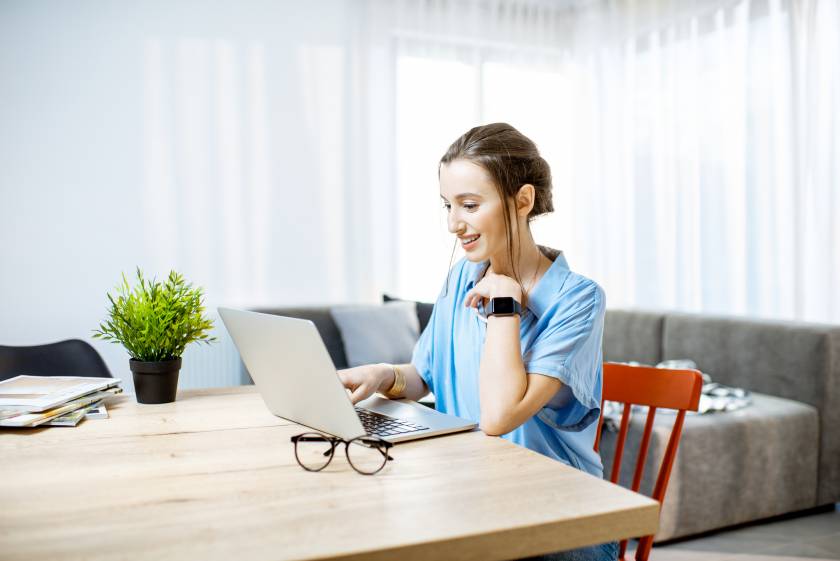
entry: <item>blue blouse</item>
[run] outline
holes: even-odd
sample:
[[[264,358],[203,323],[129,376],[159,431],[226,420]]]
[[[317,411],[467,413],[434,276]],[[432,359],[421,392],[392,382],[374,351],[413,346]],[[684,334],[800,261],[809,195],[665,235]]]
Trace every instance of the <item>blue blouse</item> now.
[[[602,380],[602,341],[605,307],[605,292],[593,281],[571,271],[562,253],[546,248],[540,248],[554,262],[531,292],[525,312],[521,319],[520,342],[526,372],[554,377],[564,385],[544,408],[522,425],[501,437],[599,477],[603,470],[600,457],[593,449],[600,407]],[[472,263],[464,258],[452,268],[448,287],[444,287],[435,304],[431,318],[414,349],[412,363],[435,396],[437,409],[478,423],[480,419],[479,386],[479,367],[487,326],[473,308],[464,307],[465,294],[481,279],[490,262]]]

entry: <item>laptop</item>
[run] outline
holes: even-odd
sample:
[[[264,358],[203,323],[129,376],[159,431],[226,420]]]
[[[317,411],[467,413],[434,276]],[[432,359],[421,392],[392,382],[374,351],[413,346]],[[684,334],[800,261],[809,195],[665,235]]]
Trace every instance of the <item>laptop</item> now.
[[[301,319],[226,308],[217,309],[267,407],[274,415],[347,440],[368,434],[377,436],[394,443],[473,429],[477,424],[452,415],[443,414],[411,400],[392,400],[375,395],[354,405],[340,380],[324,343],[313,322]]]

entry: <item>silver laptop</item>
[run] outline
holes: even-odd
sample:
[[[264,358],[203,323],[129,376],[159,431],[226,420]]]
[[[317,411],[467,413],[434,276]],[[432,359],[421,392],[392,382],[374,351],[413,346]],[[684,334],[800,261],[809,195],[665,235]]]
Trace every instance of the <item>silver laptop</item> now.
[[[218,308],[220,315],[269,410],[275,415],[306,426],[347,440],[367,434],[374,434],[388,441],[397,442],[474,429],[476,424],[458,417],[441,413],[411,400],[391,400],[375,395],[353,406],[348,394],[338,376],[335,367],[313,321],[225,308]]]

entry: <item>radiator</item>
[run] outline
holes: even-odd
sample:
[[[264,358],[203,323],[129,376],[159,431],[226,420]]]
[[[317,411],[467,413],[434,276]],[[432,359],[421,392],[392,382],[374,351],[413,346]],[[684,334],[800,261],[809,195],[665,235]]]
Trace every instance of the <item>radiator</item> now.
[[[212,318],[215,326],[211,334],[216,337],[217,341],[208,345],[196,343],[192,343],[187,347],[183,356],[182,368],[179,378],[179,389],[221,387],[240,385],[251,382],[239,354],[231,338],[217,314],[208,312]]]

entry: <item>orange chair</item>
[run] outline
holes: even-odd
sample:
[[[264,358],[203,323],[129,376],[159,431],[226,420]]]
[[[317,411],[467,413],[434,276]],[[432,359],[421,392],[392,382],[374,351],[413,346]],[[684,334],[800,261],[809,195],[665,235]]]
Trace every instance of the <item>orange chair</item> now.
[[[657,408],[670,408],[678,411],[651,497],[662,505],[679,443],[686,410],[697,411],[702,387],[702,375],[696,370],[677,370],[604,362],[603,375],[602,410],[604,400],[619,402],[624,404],[610,481],[614,483],[618,482],[624,445],[628,434],[631,409],[633,404],[649,406],[649,408],[636,464],[631,490],[638,492],[642,477]],[[653,535],[640,537],[635,557],[637,561],[648,560],[653,540]],[[594,450],[599,451],[601,429],[603,424],[603,415],[600,417]],[[619,557],[623,560],[626,549],[627,540],[622,540]]]

